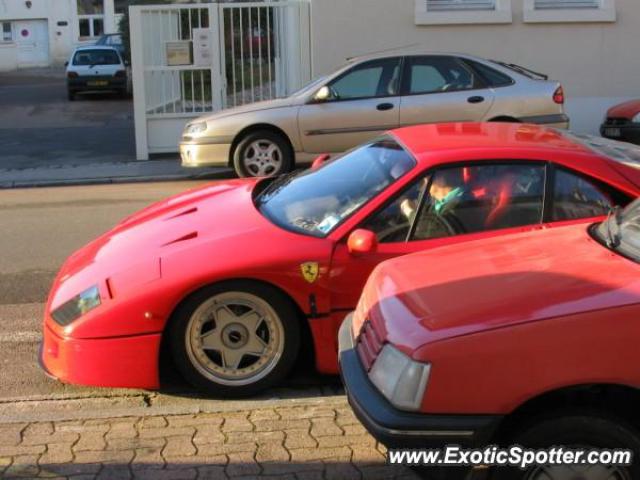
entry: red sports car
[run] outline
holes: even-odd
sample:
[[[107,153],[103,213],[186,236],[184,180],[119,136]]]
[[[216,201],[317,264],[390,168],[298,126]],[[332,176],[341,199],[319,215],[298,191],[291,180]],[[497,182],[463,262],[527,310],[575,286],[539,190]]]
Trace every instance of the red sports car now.
[[[632,146],[525,124],[488,124],[440,124],[407,128],[392,132],[313,169],[277,178],[238,180],[212,184],[157,203],[128,218],[108,232],[70,256],[55,279],[46,307],[42,361],[45,371],[64,382],[115,387],[159,388],[159,359],[166,346],[180,372],[194,385],[220,397],[251,395],[283,378],[293,365],[300,349],[313,349],[319,372],[337,373],[337,332],[344,315],[355,307],[366,278],[378,263],[388,258],[451,243],[574,222],[606,214],[613,205],[625,205],[640,192],[639,154]]]

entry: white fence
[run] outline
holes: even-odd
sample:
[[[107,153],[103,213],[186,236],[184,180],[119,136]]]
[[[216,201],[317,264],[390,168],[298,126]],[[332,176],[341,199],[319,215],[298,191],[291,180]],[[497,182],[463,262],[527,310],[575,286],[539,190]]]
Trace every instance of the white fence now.
[[[310,43],[310,3],[306,0],[289,0],[269,2],[147,6],[130,7],[131,48],[137,159],[148,159],[149,154],[175,152],[184,126],[190,119],[226,108],[287,95],[297,89],[311,78]]]

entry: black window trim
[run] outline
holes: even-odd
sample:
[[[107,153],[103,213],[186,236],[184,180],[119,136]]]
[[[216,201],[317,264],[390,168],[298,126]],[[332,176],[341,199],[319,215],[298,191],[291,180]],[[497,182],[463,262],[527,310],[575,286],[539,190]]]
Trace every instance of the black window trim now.
[[[480,75],[466,63],[462,57],[451,55],[415,54],[406,56],[403,65],[403,71],[401,77],[401,81],[400,96],[407,97],[444,94],[448,93],[471,92],[481,90],[485,90],[490,88],[482,76]],[[467,89],[447,91],[422,92],[414,93],[410,93],[410,82],[411,74],[410,69],[413,63],[412,60],[417,58],[448,58],[458,64],[472,75],[474,79],[474,87]]]
[[[399,86],[401,86],[403,81],[404,63],[404,56],[393,56],[367,60],[355,64],[350,68],[338,76],[327,81],[323,86],[330,86],[352,72],[356,69],[368,63],[388,61],[393,60],[397,60],[399,65]],[[400,87],[398,93],[395,94],[367,96],[360,97],[344,98],[331,99],[323,102],[317,102],[312,98],[309,104],[328,104],[353,101],[358,101],[376,99],[382,99],[400,97],[401,95],[401,90]]]

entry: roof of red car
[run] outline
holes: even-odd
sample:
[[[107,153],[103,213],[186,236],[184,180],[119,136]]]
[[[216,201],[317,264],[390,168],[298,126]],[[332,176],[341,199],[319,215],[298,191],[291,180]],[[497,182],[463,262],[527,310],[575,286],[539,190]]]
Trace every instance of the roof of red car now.
[[[435,151],[476,148],[487,149],[552,149],[594,154],[594,152],[577,139],[564,135],[557,129],[536,125],[526,124],[494,122],[490,123],[444,123],[414,126],[399,129],[392,131],[397,139],[416,156]]]

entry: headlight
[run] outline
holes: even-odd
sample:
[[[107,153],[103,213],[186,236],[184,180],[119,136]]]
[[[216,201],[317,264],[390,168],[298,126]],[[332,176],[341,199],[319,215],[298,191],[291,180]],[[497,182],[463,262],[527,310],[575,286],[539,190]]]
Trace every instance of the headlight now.
[[[431,366],[424,363],[416,362],[389,344],[385,344],[369,372],[369,377],[372,382],[387,399],[397,408],[406,411],[416,411],[420,408],[426,388]]]
[[[201,133],[207,130],[207,123],[205,122],[199,122],[197,123],[188,124],[185,129],[184,134],[187,135],[192,135]]]
[[[640,113],[637,114],[633,117],[632,122],[636,123],[640,123]]]
[[[74,297],[59,307],[54,311],[51,314],[56,323],[62,326],[66,326],[85,314],[99,306],[101,302],[98,286],[93,286]]]

